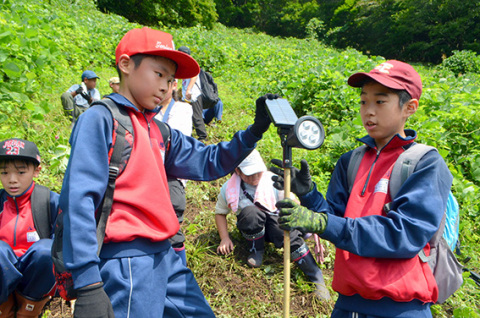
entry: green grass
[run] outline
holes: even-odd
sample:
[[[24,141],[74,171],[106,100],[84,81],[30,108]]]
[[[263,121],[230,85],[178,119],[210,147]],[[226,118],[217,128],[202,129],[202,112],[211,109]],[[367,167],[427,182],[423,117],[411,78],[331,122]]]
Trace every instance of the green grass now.
[[[346,78],[353,72],[369,69],[384,58],[364,56],[353,50],[338,51],[315,41],[276,38],[217,25],[211,32],[202,28],[170,29],[177,46],[188,45],[201,65],[213,72],[225,109],[223,124],[208,128],[211,143],[230,140],[235,132],[246,127],[253,122],[256,98],[268,92],[279,93],[291,102],[298,114],[310,114],[318,117],[325,126],[326,140],[321,149],[315,151],[293,150],[295,164],[305,157],[311,165],[314,180],[322,191],[326,191],[331,171],[340,154],[356,146],[355,137],[365,134],[358,120],[358,92],[346,86]],[[36,141],[42,154],[43,169],[38,182],[59,192],[69,153],[69,124],[60,106],[60,94],[78,81],[83,70],[92,68],[100,77],[98,87],[102,95],[109,92],[108,79],[116,74],[113,63],[115,45],[126,30],[137,26],[118,16],[101,14],[95,9],[92,1],[55,0],[45,1],[3,1],[0,13],[0,60],[2,64],[0,80],[0,138],[18,137]],[[234,215],[229,216],[229,227],[236,249],[231,256],[218,256],[215,251],[219,241],[214,222],[214,205],[220,186],[227,178],[211,182],[189,182],[187,188],[188,205],[184,227],[187,237],[187,254],[189,265],[218,317],[278,317],[282,315],[283,277],[283,251],[268,247],[263,268],[253,269],[246,267],[246,244],[236,229]],[[408,125],[421,131],[421,141],[437,147],[446,160],[455,178],[453,189],[461,205],[461,238],[463,257],[473,258],[467,265],[478,272],[480,268],[478,250],[480,231],[478,224],[480,172],[480,119],[477,114],[480,103],[480,77],[474,73],[460,77],[433,66],[417,65],[425,86],[420,108]],[[335,300],[324,305],[311,296],[312,287],[297,268],[293,265],[291,283],[291,317],[328,317]],[[464,286],[444,304],[433,306],[434,317],[479,317],[480,290],[466,274]],[[257,146],[267,164],[273,158],[282,158],[282,148],[275,128],[271,127]],[[327,282],[331,283],[335,247],[327,243],[327,262],[322,266]]]

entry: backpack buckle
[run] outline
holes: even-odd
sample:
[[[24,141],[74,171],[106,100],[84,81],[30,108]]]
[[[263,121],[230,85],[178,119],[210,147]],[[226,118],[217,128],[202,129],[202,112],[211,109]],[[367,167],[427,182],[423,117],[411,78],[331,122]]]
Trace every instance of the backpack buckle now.
[[[114,181],[117,177],[119,172],[119,168],[117,167],[109,167],[109,181]]]

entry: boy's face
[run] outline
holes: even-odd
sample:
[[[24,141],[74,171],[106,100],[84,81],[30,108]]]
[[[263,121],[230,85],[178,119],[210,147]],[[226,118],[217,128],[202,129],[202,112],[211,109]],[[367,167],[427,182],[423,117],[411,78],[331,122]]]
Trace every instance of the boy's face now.
[[[172,61],[168,59],[160,57],[154,57],[148,56],[143,59],[138,67],[135,67],[134,61],[131,58],[122,56],[120,57],[119,66],[124,75],[125,84],[121,86],[120,93],[128,99],[141,111],[147,109],[152,110],[162,103],[167,97],[168,92],[172,87],[176,69],[176,64]]]
[[[414,99],[411,100],[400,107],[399,102],[399,96],[390,89],[376,82],[369,82],[362,87],[360,112],[363,125],[370,137],[374,139],[378,149],[383,148],[395,134],[400,134],[400,136],[405,137],[404,128],[405,123],[408,117],[415,112],[418,106],[418,101]]]
[[[256,173],[248,176],[242,173],[241,170],[242,169],[236,168],[236,172],[241,178],[244,182],[248,184],[253,186],[257,186],[259,183],[262,176],[263,172]]]
[[[34,177],[38,177],[40,170],[40,166],[35,167],[33,163],[27,163],[19,161],[12,162],[8,162],[0,166],[0,179],[3,187],[9,195],[14,196],[20,195],[26,191],[32,183]]]
[[[97,79],[98,78],[86,79],[85,77],[84,81],[85,85],[86,86],[88,90],[94,89],[96,87]]]

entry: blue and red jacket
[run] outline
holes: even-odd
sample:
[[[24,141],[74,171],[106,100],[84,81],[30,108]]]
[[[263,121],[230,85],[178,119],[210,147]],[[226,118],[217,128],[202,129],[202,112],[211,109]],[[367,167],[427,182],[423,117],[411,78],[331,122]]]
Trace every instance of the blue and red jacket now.
[[[439,293],[432,273],[427,263],[422,263],[417,255],[421,249],[429,250],[428,242],[439,227],[446,205],[453,178],[442,157],[436,152],[429,152],[420,160],[414,172],[404,183],[395,198],[390,198],[388,183],[393,166],[399,155],[415,141],[416,133],[412,130],[405,130],[407,137],[394,136],[384,148],[378,151],[372,138],[368,136],[361,139],[369,148],[362,160],[350,194],[347,177],[348,165],[352,152],[342,155],[337,163],[330,182],[325,200],[316,189],[300,198],[303,205],[317,212],[325,212],[329,214],[326,230],[321,237],[332,242],[337,247],[333,288],[340,294],[336,306],[344,310],[373,315],[385,316],[386,311],[394,317],[396,312],[400,313],[409,310],[422,310],[425,304],[434,303]],[[391,201],[391,211],[383,211],[384,205]]]
[[[165,244],[154,244],[166,240],[176,234],[180,225],[171,205],[166,176],[176,178],[207,181],[217,179],[230,173],[254,148],[259,139],[248,130],[237,132],[231,141],[207,146],[193,138],[184,135],[175,129],[171,129],[171,136],[167,155],[164,163],[162,153],[166,149],[159,128],[152,121],[158,110],[141,112],[123,96],[118,94],[112,94],[108,96],[120,106],[126,108],[132,121],[134,132],[134,145],[125,151],[130,152],[128,162],[125,169],[117,179],[112,210],[106,228],[105,243],[102,248],[101,258],[124,257],[156,253],[165,248]],[[108,181],[109,152],[111,151],[114,122],[108,108],[101,106],[93,106],[80,116],[72,132],[70,140],[72,149],[60,196],[60,206],[64,214],[64,261],[67,269],[71,271],[75,288],[79,288],[101,281],[98,264],[95,213],[103,198]]]
[[[3,196],[0,197],[0,239],[8,244],[13,250],[17,257],[21,257],[30,247],[34,243],[40,239],[35,226],[32,213],[31,200],[31,195],[35,186],[33,181],[32,185],[22,194],[14,197],[9,195],[5,191]],[[52,233],[51,238],[53,237],[53,231],[58,211],[58,200],[59,196],[57,193],[50,191],[50,215]]]

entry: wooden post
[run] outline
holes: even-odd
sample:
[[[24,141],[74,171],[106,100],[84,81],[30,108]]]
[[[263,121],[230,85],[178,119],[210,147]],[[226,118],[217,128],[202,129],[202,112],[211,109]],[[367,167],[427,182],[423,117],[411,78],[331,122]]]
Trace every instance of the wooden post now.
[[[290,262],[291,264],[290,257],[291,252],[290,249],[290,231],[284,231],[284,306],[283,317],[288,318],[290,310]],[[289,199],[290,195],[291,172],[290,168],[284,168],[284,197]]]

